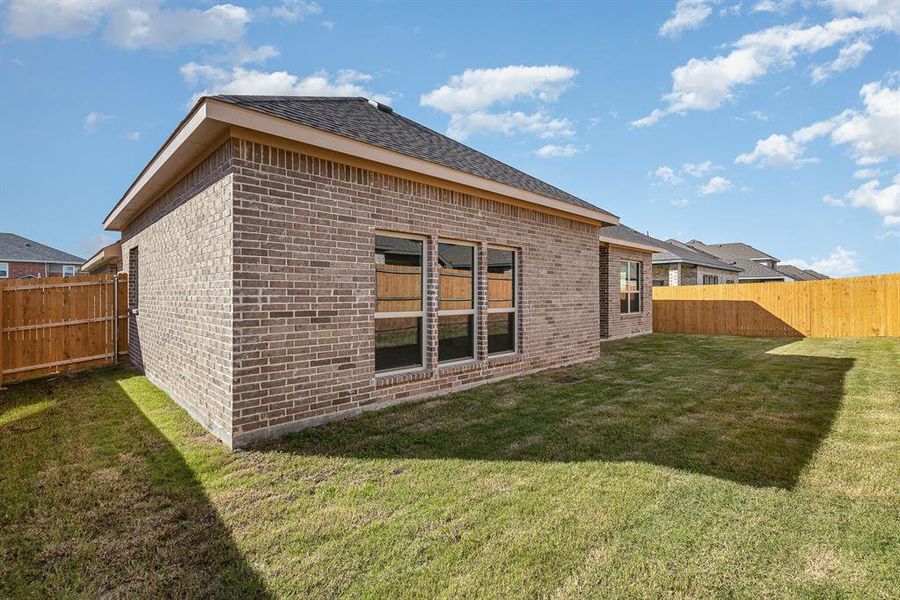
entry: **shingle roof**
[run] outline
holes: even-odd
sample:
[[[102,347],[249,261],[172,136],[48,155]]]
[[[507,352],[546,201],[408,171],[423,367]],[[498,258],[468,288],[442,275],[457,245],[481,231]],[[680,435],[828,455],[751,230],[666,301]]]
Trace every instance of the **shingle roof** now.
[[[612,214],[568,193],[398,114],[388,107],[360,97],[327,97],[224,95],[218,95],[211,98],[380,147],[551,198],[612,216]]]
[[[12,233],[0,232],[0,260],[7,261],[72,264],[79,265],[83,263],[84,259]]]
[[[721,261],[715,257],[706,253],[692,248],[676,240],[671,239],[661,243],[666,250],[666,252],[653,253],[653,264],[685,263],[738,272],[742,270],[740,267]]]
[[[801,269],[793,265],[787,264],[776,265],[776,270],[798,281],[805,281],[816,280],[828,277],[820,276],[808,270]]]
[[[662,247],[665,243],[648,235],[643,234],[625,225],[620,224],[615,226],[602,227],[600,231],[601,238],[610,238],[623,241],[622,242],[654,247]]]
[[[821,280],[828,279],[832,278],[828,276],[811,269],[804,269],[804,273],[805,272],[809,274],[815,279]]]
[[[785,275],[779,272],[753,260],[747,259],[738,259],[732,262],[743,270],[738,277],[740,279],[785,279]]]
[[[769,259],[778,262],[779,259],[757,249],[747,244],[739,242],[735,243],[705,244],[698,240],[691,240],[686,244],[696,249],[704,251],[721,259],[730,261],[741,259]]]

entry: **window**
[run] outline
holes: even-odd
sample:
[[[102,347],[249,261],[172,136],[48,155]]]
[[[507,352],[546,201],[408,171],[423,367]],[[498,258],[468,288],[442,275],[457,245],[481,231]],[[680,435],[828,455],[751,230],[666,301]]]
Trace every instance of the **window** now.
[[[620,266],[620,312],[623,314],[641,313],[641,263],[634,261],[623,261]]]
[[[9,276],[9,264],[5,262],[0,262],[0,278],[8,278]]]
[[[438,312],[438,362],[461,360],[474,358],[475,330],[475,287],[474,282],[475,248],[469,245],[442,242],[438,244],[439,284],[440,294]]]
[[[487,252],[488,304],[487,317],[488,339],[488,354],[510,353],[516,351],[517,312],[516,299],[517,278],[516,269],[516,251],[496,248],[489,248]]]
[[[376,372],[419,367],[423,366],[423,331],[424,287],[423,283],[425,258],[423,240],[378,233],[375,237],[376,265],[375,363]]]
[[[64,265],[63,268],[63,275],[64,277],[73,276],[76,274],[76,267],[72,265]]]
[[[719,277],[716,275],[708,275],[704,274],[702,277],[702,281],[703,285],[715,285],[719,283]]]

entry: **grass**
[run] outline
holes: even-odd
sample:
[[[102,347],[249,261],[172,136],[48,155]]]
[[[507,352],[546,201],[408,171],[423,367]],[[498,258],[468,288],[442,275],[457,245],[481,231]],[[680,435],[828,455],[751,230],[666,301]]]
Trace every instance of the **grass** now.
[[[0,395],[0,597],[17,596],[462,597],[895,597],[900,586],[900,339],[788,340],[658,335],[609,344],[599,361],[507,381],[310,430],[244,451],[229,453],[143,377],[125,367],[15,386]]]

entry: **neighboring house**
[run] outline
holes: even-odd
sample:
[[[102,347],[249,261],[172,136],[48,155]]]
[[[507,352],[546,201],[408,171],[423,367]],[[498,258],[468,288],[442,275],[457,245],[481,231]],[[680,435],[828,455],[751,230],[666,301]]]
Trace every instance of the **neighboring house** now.
[[[104,220],[105,228],[122,232],[121,251],[129,282],[131,360],[206,428],[232,447],[379,407],[598,357],[605,338],[651,331],[650,253],[654,250],[603,237],[607,227],[619,224],[616,216],[399,115],[386,106],[360,98],[218,96],[201,98]]]
[[[710,285],[719,284],[733,284],[737,283],[739,275],[742,271],[741,267],[725,262],[707,253],[693,248],[672,238],[664,242],[658,241],[662,251],[653,254],[653,270],[652,285],[658,286]]]
[[[705,244],[698,240],[691,240],[686,244],[694,249],[711,255],[723,261],[734,265],[742,269],[738,276],[738,283],[753,283],[775,281],[787,281],[788,277],[774,268],[778,265],[779,259],[763,252],[745,243],[739,243]]]
[[[15,234],[0,232],[0,279],[36,278],[54,276],[72,276],[76,274],[84,260],[76,256]]]
[[[82,271],[92,275],[107,274],[115,274],[122,270],[121,249],[120,242],[117,241],[99,250],[80,267]]]
[[[824,279],[829,279],[829,277],[808,269],[801,269],[793,265],[787,264],[776,264],[776,270],[786,276],[789,281],[808,281]]]
[[[621,224],[616,226],[604,227],[600,230],[600,278],[601,300],[600,329],[602,338],[612,339],[644,334],[652,330],[652,253],[662,249],[662,242]]]

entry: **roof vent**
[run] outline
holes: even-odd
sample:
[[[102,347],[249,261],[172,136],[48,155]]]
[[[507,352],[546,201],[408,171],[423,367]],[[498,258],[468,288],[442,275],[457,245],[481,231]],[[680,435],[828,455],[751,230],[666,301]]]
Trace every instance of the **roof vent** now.
[[[375,108],[389,114],[391,114],[394,112],[392,108],[385,104],[369,99],[368,103]]]

